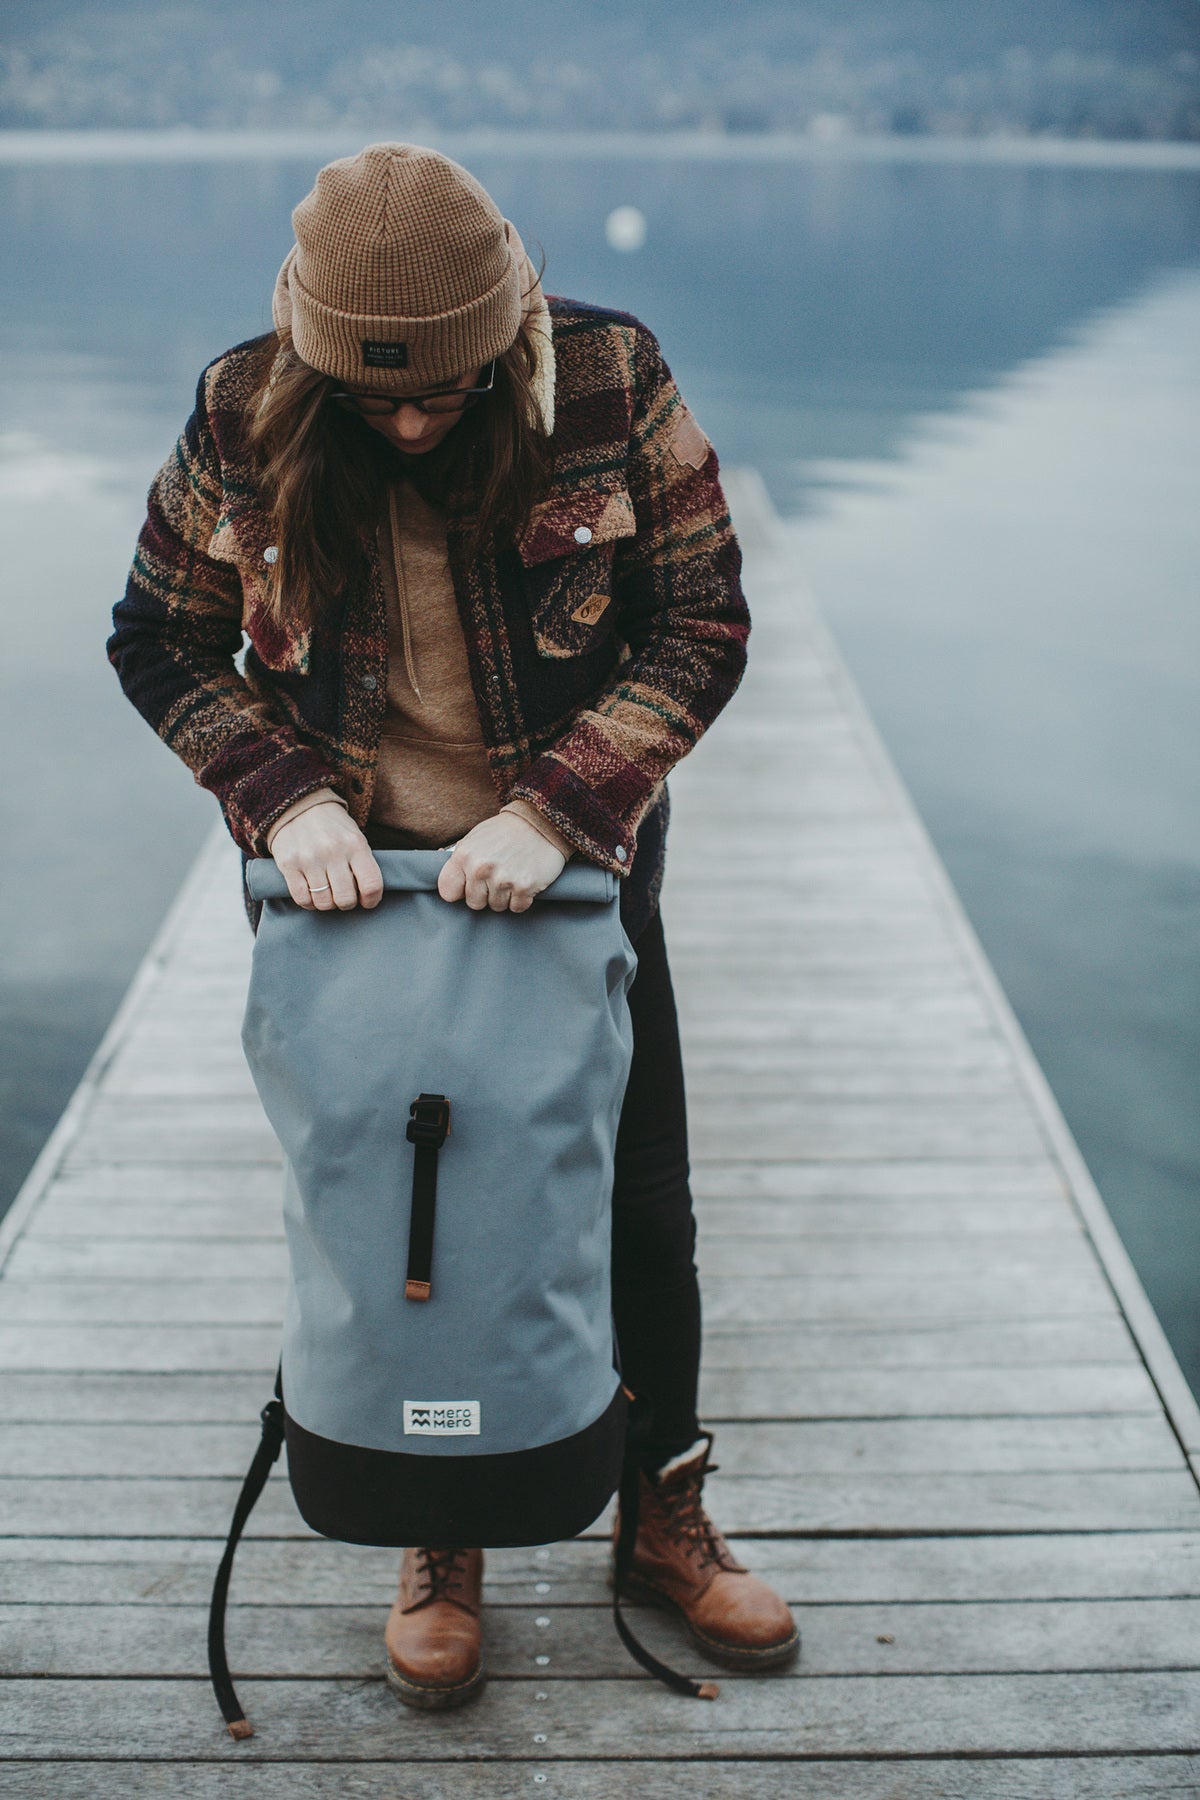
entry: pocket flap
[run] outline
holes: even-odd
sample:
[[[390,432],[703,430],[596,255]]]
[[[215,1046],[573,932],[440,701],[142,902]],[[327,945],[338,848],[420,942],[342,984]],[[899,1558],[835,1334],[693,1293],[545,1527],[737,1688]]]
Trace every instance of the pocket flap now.
[[[632,499],[623,483],[619,479],[606,485],[572,486],[553,493],[534,507],[528,527],[518,541],[518,550],[526,567],[635,535],[637,528]]]

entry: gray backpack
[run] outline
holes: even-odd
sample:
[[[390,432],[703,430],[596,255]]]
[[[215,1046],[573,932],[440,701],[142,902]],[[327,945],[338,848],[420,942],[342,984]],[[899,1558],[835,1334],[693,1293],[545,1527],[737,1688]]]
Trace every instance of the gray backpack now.
[[[622,1539],[617,1565],[631,1560],[638,1483],[611,1319],[610,1258],[614,1144],[633,1047],[627,996],[637,959],[620,921],[617,878],[593,863],[570,863],[524,914],[475,912],[436,893],[446,851],[376,851],[386,890],[378,908],[318,913],[295,905],[273,860],[247,863],[249,896],[262,902],[241,1039],[259,1095],[284,1152],[284,1213],[290,1263],[280,1371],[214,1587],[208,1647],[215,1692],[232,1735],[251,1735],[224,1658],[224,1609],[236,1542],[285,1440],[292,1493],[305,1522],[324,1536],[361,1544],[495,1547],[552,1542],[584,1531],[621,1486]],[[681,1692],[701,1691],[650,1657],[632,1637],[613,1600],[619,1632],[639,1662]]]

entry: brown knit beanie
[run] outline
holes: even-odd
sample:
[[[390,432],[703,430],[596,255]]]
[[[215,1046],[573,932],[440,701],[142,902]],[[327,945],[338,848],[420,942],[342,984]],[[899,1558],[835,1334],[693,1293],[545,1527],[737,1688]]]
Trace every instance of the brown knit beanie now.
[[[392,393],[421,392],[489,361],[513,344],[522,317],[521,242],[482,186],[466,169],[431,148],[383,142],[321,168],[312,190],[291,214],[297,240],[277,280],[273,312],[277,329],[290,330],[296,352],[307,364],[356,388]]]

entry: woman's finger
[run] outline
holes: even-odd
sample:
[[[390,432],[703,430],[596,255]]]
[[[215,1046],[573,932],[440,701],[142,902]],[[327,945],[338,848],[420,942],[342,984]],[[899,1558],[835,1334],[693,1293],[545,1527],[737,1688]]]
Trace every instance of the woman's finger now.
[[[290,896],[295,903],[306,910],[315,910],[315,904],[311,896],[307,879],[301,870],[295,869],[285,869],[284,871]]]
[[[383,877],[377,861],[368,846],[364,845],[350,857],[349,866],[355,880],[360,901],[364,907],[371,908],[377,905],[382,898],[384,891]]]
[[[357,907],[359,898],[356,880],[348,860],[342,858],[327,864],[326,878],[329,883],[332,904],[339,910],[347,911]]]
[[[467,906],[473,910],[480,911],[488,909],[490,905],[489,887],[491,878],[490,871],[487,875],[477,868],[468,867],[466,871],[465,896]]]

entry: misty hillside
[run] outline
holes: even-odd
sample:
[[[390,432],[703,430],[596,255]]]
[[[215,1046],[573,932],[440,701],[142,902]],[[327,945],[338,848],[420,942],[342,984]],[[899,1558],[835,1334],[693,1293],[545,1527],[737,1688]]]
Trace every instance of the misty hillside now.
[[[807,5],[706,0],[607,0],[603,7],[548,0],[513,6],[469,0],[365,0],[170,4],[170,0],[8,0],[0,9],[0,127],[150,126],[453,129],[466,127],[813,132],[830,137],[846,131],[968,133],[1007,131],[1134,138],[1200,138],[1200,0],[811,0]]]

